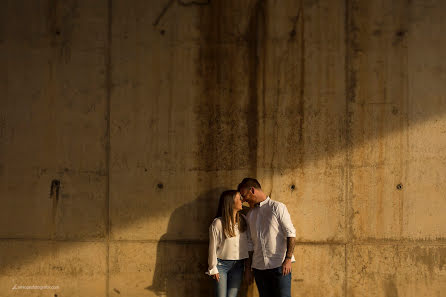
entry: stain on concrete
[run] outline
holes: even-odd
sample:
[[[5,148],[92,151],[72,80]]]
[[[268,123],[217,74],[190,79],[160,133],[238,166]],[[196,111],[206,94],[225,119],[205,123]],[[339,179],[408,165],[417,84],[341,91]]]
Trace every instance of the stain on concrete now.
[[[264,36],[264,10],[263,1],[258,1],[253,4],[250,11],[243,11],[244,6],[238,1],[212,1],[210,5],[200,7],[200,18],[199,27],[202,41],[200,45],[197,73],[202,90],[197,99],[194,111],[196,119],[197,133],[197,169],[206,171],[244,169],[249,169],[252,175],[256,173],[257,163],[259,81],[262,77],[260,70],[260,53]],[[233,37],[232,32],[240,26],[240,14],[248,14],[249,20],[247,27],[240,29],[243,34]]]
[[[414,248],[410,254],[411,257],[414,262],[425,266],[431,275],[435,275],[440,271],[446,270],[446,247],[438,247],[434,248],[424,247],[419,246]]]
[[[154,20],[153,25],[155,28],[158,25],[160,21],[170,8],[175,1],[176,0],[169,0],[158,15],[156,19]]]
[[[51,182],[50,193],[50,199],[54,199],[58,200],[59,199],[60,181],[61,180],[54,180]]]
[[[56,220],[58,205],[59,201],[60,183],[61,185],[60,180],[58,180],[54,179],[51,183],[50,194],[50,199],[52,199],[51,220],[52,232],[52,236],[55,237],[56,236],[57,228],[57,224]]]
[[[290,42],[295,39],[297,32],[297,24],[301,16],[302,12],[302,4],[296,16],[292,18],[292,28],[289,33],[289,37],[288,41]]]
[[[211,2],[211,0],[178,0],[178,4],[182,6],[192,6],[196,5],[200,6],[205,5],[209,5]]]
[[[245,118],[247,123],[248,131],[248,140],[249,162],[251,165],[251,174],[255,176],[257,172],[257,155],[258,133],[258,128],[259,120],[258,113],[259,93],[263,94],[259,88],[263,89],[265,65],[263,60],[263,73],[260,73],[261,67],[260,68],[261,59],[265,57],[266,44],[266,25],[265,4],[263,0],[258,0],[252,13],[245,36],[248,41],[248,52],[249,86],[248,88],[249,92],[248,113]],[[262,86],[258,84],[262,82]]]
[[[175,0],[169,0],[164,6],[161,11],[156,18],[153,23],[153,26],[156,27],[167,12],[172,6],[175,2]],[[177,0],[178,5],[186,7],[191,6],[197,5],[200,6],[205,5],[209,5],[211,1],[210,0],[196,1],[191,1]]]
[[[352,103],[356,102],[357,80],[357,71],[355,67],[355,63],[358,59],[358,55],[362,52],[359,41],[359,37],[360,31],[358,21],[354,16],[359,14],[359,3],[356,1],[351,1],[347,7],[346,26],[347,47],[346,54],[346,73],[347,103],[351,102]],[[380,30],[377,34],[381,34]],[[348,109],[348,103],[347,106]]]
[[[398,290],[394,281],[395,280],[389,279],[391,280],[385,280],[383,284],[384,291],[385,297],[398,297]]]
[[[299,160],[299,164],[303,167],[304,160],[305,144],[304,134],[305,112],[305,47],[305,31],[304,10],[303,0],[301,4],[300,12],[302,16],[301,27],[301,32],[300,41],[301,49],[300,54],[301,52],[300,63],[300,88],[299,99],[297,107],[298,115],[298,148],[298,152],[300,157]]]
[[[57,57],[62,61],[66,63],[71,59],[71,53],[73,34],[76,24],[76,22],[80,15],[78,0],[70,0],[66,1],[58,0],[48,0],[47,9],[47,24],[51,47],[57,52]]]
[[[406,37],[407,35],[407,30],[405,29],[399,29],[401,30],[397,30],[395,33],[393,44],[395,46],[399,45]]]
[[[276,140],[280,145],[282,152],[278,158],[278,162],[274,166],[278,168],[304,168],[305,159],[305,117],[305,95],[306,52],[305,22],[304,18],[305,12],[304,5],[304,1],[301,1],[298,11],[293,21],[293,30],[296,30],[294,38],[288,38],[286,51],[284,55],[284,62],[283,69],[279,71],[284,71],[288,73],[289,78],[282,84],[282,88],[288,89],[289,93],[296,94],[286,100],[282,100],[282,112],[280,121],[284,129],[278,134],[278,137],[284,137]]]

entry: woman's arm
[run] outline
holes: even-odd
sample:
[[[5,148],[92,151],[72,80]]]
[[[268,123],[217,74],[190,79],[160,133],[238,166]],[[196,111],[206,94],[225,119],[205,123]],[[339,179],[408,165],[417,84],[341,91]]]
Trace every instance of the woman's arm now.
[[[209,275],[213,275],[218,274],[217,263],[217,249],[219,242],[219,233],[217,229],[215,227],[214,222],[209,228],[209,240],[208,261],[208,270],[207,274]]]

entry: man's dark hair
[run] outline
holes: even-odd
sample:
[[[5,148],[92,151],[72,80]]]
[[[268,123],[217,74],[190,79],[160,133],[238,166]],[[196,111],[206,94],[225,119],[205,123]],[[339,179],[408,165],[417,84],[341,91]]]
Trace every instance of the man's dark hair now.
[[[238,185],[237,190],[239,191],[244,188],[249,188],[253,187],[257,189],[261,189],[261,185],[260,184],[256,179],[252,178],[244,178],[240,184]]]

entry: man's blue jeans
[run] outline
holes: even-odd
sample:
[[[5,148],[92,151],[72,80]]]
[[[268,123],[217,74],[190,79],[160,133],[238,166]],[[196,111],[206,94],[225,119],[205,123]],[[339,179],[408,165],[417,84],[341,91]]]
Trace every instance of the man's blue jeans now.
[[[283,276],[282,273],[282,267],[279,267],[271,269],[263,270],[253,269],[254,276],[257,287],[259,291],[259,297],[291,297],[291,272],[287,275]]]
[[[243,277],[244,265],[244,260],[224,260],[218,259],[217,267],[219,272],[219,282],[215,281],[216,289],[216,297],[236,297]]]

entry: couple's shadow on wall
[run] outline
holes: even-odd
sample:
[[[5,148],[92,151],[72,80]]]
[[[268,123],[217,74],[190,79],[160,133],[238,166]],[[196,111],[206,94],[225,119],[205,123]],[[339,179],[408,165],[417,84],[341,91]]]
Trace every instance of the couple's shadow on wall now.
[[[160,239],[157,246],[156,263],[152,285],[145,289],[153,292],[158,296],[179,297],[205,297],[215,296],[214,289],[214,281],[209,276],[205,275],[208,267],[207,261],[208,255],[208,229],[214,218],[217,211],[219,195],[226,189],[222,188],[215,188],[202,194],[195,200],[179,207],[173,212],[169,220],[167,232]],[[243,283],[238,295],[239,297],[252,296],[251,292],[252,288]]]

